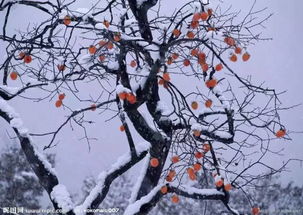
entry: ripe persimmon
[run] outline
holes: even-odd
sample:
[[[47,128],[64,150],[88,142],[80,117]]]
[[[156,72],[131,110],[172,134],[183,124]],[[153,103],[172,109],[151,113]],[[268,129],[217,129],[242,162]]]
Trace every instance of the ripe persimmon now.
[[[23,59],[25,57],[25,53],[24,52],[20,52],[19,55],[20,59]]]
[[[125,131],[125,126],[123,125],[122,124],[119,128],[120,131],[123,132]]]
[[[214,88],[217,84],[217,80],[215,79],[211,79],[205,82],[206,87],[210,88]]]
[[[207,55],[203,52],[200,52],[198,55],[198,59],[204,62],[205,62],[206,56]],[[200,61],[199,63],[201,64]]]
[[[173,30],[173,34],[175,37],[179,37],[181,33],[181,31],[177,29],[175,29]]]
[[[191,104],[191,108],[194,110],[197,110],[198,108],[198,103],[195,101],[194,100]]]
[[[179,203],[179,197],[178,196],[174,194],[171,198],[171,201],[174,203]]]
[[[209,15],[207,12],[202,12],[200,15],[201,20],[206,21],[208,19]]]
[[[164,81],[168,81],[166,82],[170,81],[170,77],[169,73],[165,72],[163,75],[163,76]]]
[[[191,20],[195,21],[199,21],[200,17],[201,19],[200,13],[196,13],[193,15],[193,19]]]
[[[118,96],[121,100],[125,100],[127,97],[127,93],[126,92],[122,92],[118,94]]]
[[[173,59],[175,60],[179,58],[179,54],[177,53],[173,53],[172,56]]]
[[[167,186],[162,186],[160,190],[160,191],[162,194],[166,194],[168,190]]]
[[[89,53],[92,55],[96,53],[97,49],[94,45],[90,45],[88,49]]]
[[[242,60],[245,62],[249,60],[250,58],[250,54],[247,52],[242,55]]]
[[[16,72],[11,72],[10,75],[10,77],[12,80],[16,80],[18,77],[18,73]]]
[[[106,58],[106,56],[104,55],[99,55],[99,59],[102,63]]]
[[[224,190],[228,192],[232,189],[231,183],[230,185],[229,183],[224,185]]]
[[[155,168],[156,167],[160,166],[159,165],[159,160],[156,158],[152,158],[150,161],[150,165]]]
[[[58,99],[60,100],[64,100],[65,96],[64,92],[63,94],[62,92],[60,95],[59,93]]]
[[[185,59],[183,62],[184,66],[186,66],[186,67],[190,65],[190,60],[189,59]]]
[[[240,47],[236,47],[235,50],[236,55],[237,54],[241,54],[242,53],[242,49]]]
[[[202,69],[203,72],[207,72],[209,68],[208,64],[204,63],[201,65]]]
[[[216,187],[220,188],[221,187],[222,187],[224,183],[222,179],[220,179],[215,182]]]
[[[188,31],[187,33],[187,37],[190,39],[194,39],[195,35],[192,31]]]
[[[286,134],[286,130],[285,129],[281,129],[277,131],[276,134],[275,134],[277,138],[281,138],[285,136]]]
[[[168,182],[172,182],[173,181],[173,177],[172,179],[168,174],[166,177],[166,181]]]
[[[175,170],[173,170],[173,169],[169,171],[168,174],[169,177],[174,178],[176,175],[177,174]]]
[[[198,56],[199,52],[199,50],[198,49],[195,49],[191,50],[191,55],[194,56]]]
[[[190,26],[191,26],[192,29],[195,29],[199,27],[199,21],[192,21]]]
[[[180,161],[180,160],[179,156],[173,156],[171,159],[172,163],[176,163]]]
[[[193,168],[196,172],[199,171],[202,167],[203,166],[199,163],[195,163],[193,166]]]
[[[31,55],[26,54],[23,59],[25,64],[26,62],[27,64],[32,62],[32,58]]]
[[[233,53],[230,57],[230,59],[232,62],[236,62],[237,60],[237,56],[234,54]]]
[[[224,42],[230,46],[234,46],[235,44],[235,40],[231,37],[226,37],[224,40]]]
[[[199,152],[195,152],[195,157],[198,159],[202,158],[203,156],[204,158],[204,154],[203,153],[198,151]]]
[[[58,108],[62,106],[62,100],[57,100],[55,104],[56,107]]]
[[[220,63],[216,65],[215,68],[216,71],[221,71],[223,69],[223,65]]]
[[[97,109],[97,105],[96,104],[92,104],[90,108],[91,108],[92,111],[95,111]]]
[[[106,28],[109,28],[110,24],[109,21],[105,20],[104,19],[103,24]]]
[[[196,180],[196,176],[195,172],[193,168],[188,168],[187,171],[188,175],[191,180]]]
[[[106,41],[102,40],[100,41],[99,42],[99,46],[102,47],[106,45],[108,43]]]
[[[200,137],[201,135],[201,131],[199,130],[195,130],[194,129],[193,134],[195,137]]]
[[[63,23],[67,26],[71,24],[71,17],[67,15],[66,15],[63,20]]]
[[[126,97],[127,101],[131,104],[135,104],[137,100],[135,95],[134,95],[131,93],[127,94]]]
[[[168,59],[166,63],[168,64],[166,65],[170,65],[174,62],[173,61],[172,57],[168,57]]]
[[[213,11],[210,7],[208,10],[207,8],[207,12],[209,17],[213,15]]]
[[[136,60],[132,60],[130,63],[130,66],[134,68],[138,65],[137,64]]]
[[[114,41],[118,42],[122,39],[121,38],[120,34],[115,34],[114,37]]]
[[[57,65],[58,70],[61,72],[63,72],[65,69],[65,65],[64,64],[61,64]]]
[[[165,83],[166,82],[162,79],[161,78],[158,82],[159,85],[164,85]]]
[[[210,150],[210,144],[205,143],[203,146],[203,150],[205,154],[206,153]]]
[[[211,107],[213,102],[211,101],[213,100],[209,99],[207,100],[206,100],[205,105],[208,109],[209,108]]]
[[[108,42],[106,47],[108,48],[106,49],[110,49],[109,50],[114,48],[114,46],[112,42]]]
[[[210,31],[216,31],[216,28],[214,27],[208,27],[207,29],[208,33]]]
[[[259,215],[260,213],[260,208],[258,207],[253,207],[252,210],[251,210],[253,215]]]

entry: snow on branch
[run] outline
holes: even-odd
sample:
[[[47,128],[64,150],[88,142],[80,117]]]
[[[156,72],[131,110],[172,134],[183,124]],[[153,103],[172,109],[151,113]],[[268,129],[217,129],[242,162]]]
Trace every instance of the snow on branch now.
[[[72,201],[68,198],[69,194],[63,185],[59,185],[58,177],[55,171],[52,166],[43,154],[39,152],[39,151],[33,143],[27,129],[23,127],[23,123],[19,116],[11,106],[7,102],[0,98],[0,116],[4,118],[12,127],[16,133],[21,145],[23,151],[26,157],[37,177],[38,177],[41,184],[46,190],[50,195],[55,208],[59,207],[63,210],[67,212],[71,210]]]
[[[127,153],[118,158],[117,162],[113,164],[110,169],[99,174],[96,186],[92,189],[82,204],[77,206],[74,210],[75,214],[80,215],[84,215],[87,209],[96,209],[106,196],[108,192],[109,188],[111,184],[117,177],[125,172],[145,157],[150,147],[151,147],[149,143],[145,142],[137,145],[136,146],[137,157],[132,157],[130,152]]]
[[[163,185],[164,184],[160,184],[155,187],[145,196],[144,196],[140,199],[129,205],[126,209],[124,213],[124,215],[133,215],[139,212],[140,212],[141,207],[145,204],[147,204],[151,202],[152,200],[156,195],[159,191]]]
[[[73,203],[71,199],[70,195],[65,186],[61,184],[59,184],[54,187],[53,186],[53,190],[50,194],[51,199],[53,199],[58,205],[62,210],[63,213],[67,213],[69,211],[73,209]]]

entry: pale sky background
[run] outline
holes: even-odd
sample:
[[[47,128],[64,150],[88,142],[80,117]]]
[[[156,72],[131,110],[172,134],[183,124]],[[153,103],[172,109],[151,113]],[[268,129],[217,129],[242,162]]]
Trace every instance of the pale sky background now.
[[[256,81],[266,81],[267,85],[280,91],[288,90],[281,98],[285,107],[303,102],[303,72],[302,68],[303,60],[302,42],[303,36],[303,0],[258,0],[255,8],[261,9],[268,6],[267,13],[274,13],[273,17],[267,22],[264,31],[264,36],[273,37],[272,41],[261,42],[249,48],[252,57],[250,62],[245,64],[241,63],[231,67],[241,75],[251,74]],[[97,137],[99,141],[92,141],[92,150],[88,153],[87,143],[78,140],[84,134],[77,129],[73,132],[67,126],[59,135],[60,144],[49,151],[57,154],[56,161],[56,167],[61,183],[65,184],[72,193],[77,193],[80,189],[84,177],[91,175],[95,176],[110,166],[117,158],[127,150],[125,135],[118,131],[119,123],[118,119],[105,123],[101,123],[110,116],[102,116],[99,124],[88,126],[89,132],[92,136]],[[64,112],[58,109],[52,108],[48,105],[38,105],[30,101],[19,99],[9,102],[20,114],[26,127],[33,133],[52,131],[64,120]],[[275,164],[289,158],[296,158],[303,159],[302,150],[303,152],[302,134],[292,134],[293,141],[289,142],[282,141],[274,141],[278,148],[285,148],[284,152],[285,156],[268,158],[269,164]],[[303,131],[303,106],[282,113],[282,120],[289,130]],[[30,11],[17,8],[13,10],[14,18],[9,24],[9,33],[27,24],[29,17],[31,21],[39,20],[39,14],[34,14]],[[302,165],[298,162],[289,164],[289,172],[284,173],[282,180],[286,183],[292,180],[302,187],[303,171]],[[245,14],[252,4],[253,0],[225,0],[224,5],[232,5],[236,10],[240,10]],[[163,11],[169,12],[186,2],[185,0],[162,0]],[[0,118],[0,147],[10,142],[6,134],[7,128]],[[82,0],[77,3],[79,7],[89,7],[87,1]],[[3,62],[3,45],[0,41],[0,61]],[[42,147],[48,142],[40,142],[37,138],[36,144]],[[3,11],[0,16],[0,29],[3,24]]]

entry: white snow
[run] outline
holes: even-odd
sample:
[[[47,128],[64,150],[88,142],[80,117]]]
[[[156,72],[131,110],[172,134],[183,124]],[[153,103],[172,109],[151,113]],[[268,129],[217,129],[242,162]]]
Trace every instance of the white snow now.
[[[232,137],[233,136],[229,133],[224,131],[215,131],[215,133],[214,131],[215,135],[219,136],[219,137],[227,139]]]
[[[77,14],[82,16],[82,18],[85,22],[88,18],[89,17],[91,17],[92,16],[91,11],[87,8],[78,8],[76,11]]]
[[[61,208],[63,213],[67,213],[69,211],[73,209],[73,204],[69,193],[64,185],[60,184],[59,184],[55,186],[50,194],[51,199],[57,203],[60,208]]]
[[[137,0],[137,6],[138,8],[141,7],[142,4],[148,0]]]
[[[131,93],[131,90],[125,87],[121,84],[118,84],[116,87],[116,94],[119,94],[124,92],[129,93]]]
[[[117,162],[113,164],[109,170],[101,172],[98,176],[97,182],[96,186],[92,189],[82,204],[75,207],[74,211],[76,215],[83,215],[85,214],[85,210],[90,206],[93,201],[99,194],[102,190],[103,189],[105,180],[107,176],[115,171],[127,163],[130,162],[131,158],[131,153],[129,152],[119,157],[121,158],[118,158]],[[151,145],[147,142],[143,142],[143,143],[138,144],[137,143],[136,148],[138,155],[145,151],[149,149]]]
[[[107,66],[110,70],[118,70],[119,68],[119,63],[116,61],[110,61]]]
[[[129,205],[126,209],[124,213],[124,215],[132,215],[140,211],[141,206],[151,201],[151,200],[157,193],[161,188],[164,185],[162,184],[155,186],[146,196],[143,196],[143,197],[132,204]]]
[[[95,26],[96,29],[102,29],[100,30],[106,29],[106,28],[103,23],[97,23]]]
[[[5,92],[6,94],[13,95],[17,93],[19,93],[17,92],[21,89],[18,87],[10,87],[2,85],[0,85],[0,90]]]
[[[191,195],[192,194],[197,194],[206,196],[213,195],[224,195],[224,193],[219,191],[215,189],[201,189],[197,188],[184,185],[185,186],[180,186],[179,189],[185,192],[186,192]]]

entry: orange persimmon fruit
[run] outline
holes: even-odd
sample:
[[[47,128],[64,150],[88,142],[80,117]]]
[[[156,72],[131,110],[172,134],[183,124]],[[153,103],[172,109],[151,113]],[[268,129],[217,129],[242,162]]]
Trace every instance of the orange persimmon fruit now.
[[[209,99],[207,100],[206,100],[205,105],[208,109],[209,108],[211,107],[213,102],[211,101],[213,100]]]
[[[152,158],[150,161],[150,165],[155,168],[156,167],[160,166],[159,165],[159,160],[156,158]]]
[[[68,15],[66,15],[63,20],[63,23],[67,26],[71,24],[71,17]]]
[[[245,62],[249,60],[250,58],[250,54],[247,52],[242,55],[242,60]]]
[[[62,106],[62,100],[57,100],[55,104],[56,107],[58,108]]]
[[[220,63],[216,65],[215,68],[216,71],[221,71],[223,69],[223,65]]]
[[[12,80],[16,80],[18,77],[18,73],[16,72],[11,72],[10,75],[10,77]]]

